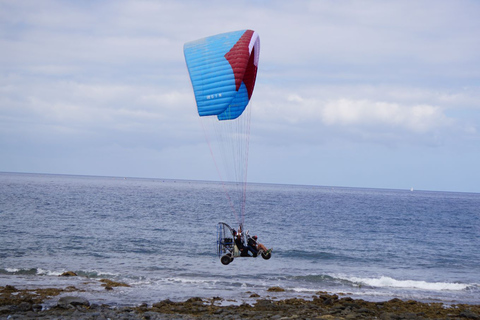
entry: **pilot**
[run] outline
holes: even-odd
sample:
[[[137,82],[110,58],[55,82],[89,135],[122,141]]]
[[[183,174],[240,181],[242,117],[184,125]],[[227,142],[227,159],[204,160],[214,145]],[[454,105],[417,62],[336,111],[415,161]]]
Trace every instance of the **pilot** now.
[[[248,248],[244,246],[240,233],[237,233],[235,240],[235,243],[237,247],[240,251],[241,254],[239,254],[243,257],[249,256],[248,252]]]

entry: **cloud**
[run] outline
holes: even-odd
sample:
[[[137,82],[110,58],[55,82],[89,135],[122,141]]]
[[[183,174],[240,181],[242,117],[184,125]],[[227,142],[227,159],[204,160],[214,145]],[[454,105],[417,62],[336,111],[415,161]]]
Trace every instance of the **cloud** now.
[[[394,103],[376,102],[365,100],[356,100],[341,99],[334,101],[329,101],[322,107],[320,113],[322,122],[327,125],[333,125],[350,126],[354,125],[363,126],[379,126],[400,128],[417,133],[422,133],[433,130],[440,127],[451,126],[452,120],[447,118],[439,107],[427,105],[404,106]]]
[[[22,137],[22,143],[32,139],[41,144],[61,143],[63,147],[74,144],[85,138],[84,144],[105,144],[112,143],[132,147],[143,145],[156,150],[181,143],[198,143],[197,132],[202,131],[198,125],[193,105],[194,101],[189,88],[180,90],[152,85],[135,85],[99,83],[83,83],[61,80],[45,83],[31,79],[19,78],[0,89],[6,94],[0,95],[0,118],[2,138],[11,137]]]
[[[408,87],[386,86],[329,86],[322,87],[291,88],[280,90],[274,86],[258,88],[252,105],[254,118],[252,123],[253,131],[258,136],[271,137],[271,139],[259,138],[264,143],[291,145],[299,143],[317,145],[334,142],[339,143],[356,143],[377,144],[388,146],[403,145],[437,147],[447,144],[455,144],[459,141],[474,141],[479,139],[476,128],[475,112],[469,116],[457,111],[461,105],[474,109],[474,101],[479,101],[473,91],[453,94],[424,89],[412,89]]]
[[[183,55],[183,43],[217,33],[250,28],[259,32],[261,40],[260,66],[252,104],[252,143],[261,144],[264,157],[283,156],[285,163],[302,163],[301,167],[309,167],[309,150],[323,148],[321,154],[340,154],[348,160],[353,145],[369,154],[400,145],[408,152],[409,148],[436,147],[448,155],[453,146],[462,150],[477,150],[479,144],[480,106],[478,39],[480,5],[474,1],[408,1],[394,2],[374,1],[341,3],[336,1],[243,1],[228,3],[218,0],[206,2],[188,1],[126,1],[78,2],[49,0],[48,1],[0,1],[0,147],[10,150],[2,161],[0,170],[7,170],[18,154],[25,154],[25,163],[34,163],[33,157],[47,159],[45,163],[72,162],[71,158],[81,157],[82,150],[114,150],[115,158],[134,159],[129,153],[135,153],[147,163],[165,157],[180,158],[171,162],[171,176],[185,172],[184,167],[175,171],[175,164],[194,161],[203,139]],[[85,172],[96,166],[99,174],[109,165],[91,155]],[[296,156],[289,154],[290,146],[301,146]],[[52,154],[60,154],[57,162]],[[273,159],[260,160],[272,164]],[[41,153],[47,147],[50,153]]]

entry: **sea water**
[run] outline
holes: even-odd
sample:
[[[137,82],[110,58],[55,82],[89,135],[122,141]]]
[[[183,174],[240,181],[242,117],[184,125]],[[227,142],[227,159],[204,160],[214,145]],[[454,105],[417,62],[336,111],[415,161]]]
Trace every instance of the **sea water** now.
[[[248,184],[245,227],[272,251],[272,259],[252,258],[236,258],[227,266],[222,265],[216,253],[216,224],[221,221],[237,227],[221,183],[192,181],[6,173],[0,173],[0,286],[12,285],[18,288],[75,287],[91,302],[121,305],[151,304],[165,299],[183,301],[191,297],[223,297],[225,303],[253,303],[252,293],[275,299],[293,297],[309,298],[320,292],[346,295],[371,301],[383,301],[395,298],[452,304],[463,303],[480,304],[480,194],[419,191],[260,184]],[[108,292],[98,281],[104,278],[126,283],[130,287],[116,287]],[[59,277],[64,271],[75,271],[79,277]],[[285,288],[284,292],[268,292],[273,285]],[[54,306],[56,297],[46,303]]]

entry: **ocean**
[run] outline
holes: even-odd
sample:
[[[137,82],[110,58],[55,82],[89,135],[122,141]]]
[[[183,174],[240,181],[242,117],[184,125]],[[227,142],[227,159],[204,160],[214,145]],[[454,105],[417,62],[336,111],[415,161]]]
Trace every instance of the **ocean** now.
[[[244,227],[262,243],[273,250],[271,259],[253,258],[237,258],[225,267],[216,254],[216,224],[222,221],[236,228],[235,218],[227,202],[223,185],[217,182],[129,178],[9,173],[0,173],[0,286],[12,285],[18,288],[75,287],[84,291],[80,294],[91,302],[122,306],[154,303],[162,300],[183,301],[191,297],[223,297],[225,304],[254,303],[253,292],[264,298],[280,299],[293,297],[310,298],[319,292],[344,295],[371,301],[385,301],[394,298],[431,302],[480,304],[480,194],[465,193],[263,184],[248,184]],[[106,291],[98,280],[105,278],[131,285]],[[79,277],[59,277],[64,271],[74,271]],[[269,287],[281,286],[285,292],[268,292]],[[54,306],[59,297],[46,301],[46,307]]]

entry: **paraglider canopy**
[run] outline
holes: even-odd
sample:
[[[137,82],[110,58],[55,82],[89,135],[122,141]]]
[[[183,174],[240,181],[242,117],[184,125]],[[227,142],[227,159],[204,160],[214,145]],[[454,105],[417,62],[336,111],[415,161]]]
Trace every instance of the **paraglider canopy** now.
[[[198,113],[220,178],[224,183],[224,189],[239,226],[242,226],[245,218],[246,184],[247,180],[248,149],[250,133],[250,112],[251,108],[247,108],[253,93],[258,67],[260,44],[259,35],[252,30],[240,30],[216,35],[189,42],[184,45],[184,53],[187,66],[194,93]]]
[[[184,53],[194,92],[199,116],[209,116],[216,115],[219,120],[230,120],[235,119],[243,113],[253,93],[258,65],[260,41],[257,33],[252,30],[241,30],[217,35],[186,43],[184,47]]]

